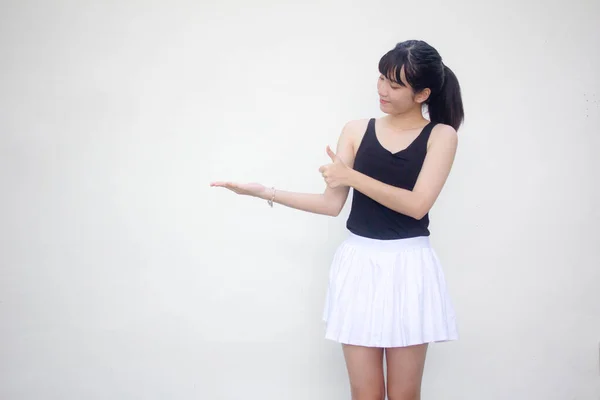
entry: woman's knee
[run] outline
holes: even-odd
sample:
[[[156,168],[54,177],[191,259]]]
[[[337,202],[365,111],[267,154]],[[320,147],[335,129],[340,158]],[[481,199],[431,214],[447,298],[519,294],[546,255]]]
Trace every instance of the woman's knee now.
[[[388,388],[387,392],[388,400],[420,400],[420,387],[416,385],[405,385],[407,386]]]
[[[352,387],[352,400],[385,400],[385,387],[377,388],[364,388]]]

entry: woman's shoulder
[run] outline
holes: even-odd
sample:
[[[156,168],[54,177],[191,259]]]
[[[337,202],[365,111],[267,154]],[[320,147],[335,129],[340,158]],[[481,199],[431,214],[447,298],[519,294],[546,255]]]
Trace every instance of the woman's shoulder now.
[[[433,128],[431,132],[431,136],[439,137],[447,139],[452,138],[456,138],[457,136],[457,132],[452,126],[442,123],[436,123]]]
[[[440,123],[436,123],[433,128],[430,135],[428,148],[432,143],[443,143],[447,146],[456,147],[458,142],[458,135],[456,130],[451,126],[446,124]]]
[[[367,127],[370,120],[370,118],[364,118],[362,119],[358,119],[347,121],[344,127],[344,131],[349,131],[358,132],[362,131],[364,134],[364,131]]]
[[[355,139],[358,138],[362,138],[369,124],[370,118],[364,118],[362,119],[358,119],[347,121],[343,129],[343,133]]]
[[[342,136],[346,140],[350,142],[355,150],[355,152],[358,148],[366,132],[370,119],[371,118],[365,118],[361,119],[357,119],[348,121],[344,126],[342,132]]]

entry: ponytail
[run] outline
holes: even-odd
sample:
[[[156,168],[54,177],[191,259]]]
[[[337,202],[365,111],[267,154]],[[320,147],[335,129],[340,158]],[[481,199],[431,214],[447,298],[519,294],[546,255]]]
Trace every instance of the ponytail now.
[[[443,123],[452,126],[457,132],[464,119],[464,112],[460,86],[457,78],[450,68],[444,65],[444,82],[439,93],[431,93],[433,95],[427,103],[429,116],[432,122]]]

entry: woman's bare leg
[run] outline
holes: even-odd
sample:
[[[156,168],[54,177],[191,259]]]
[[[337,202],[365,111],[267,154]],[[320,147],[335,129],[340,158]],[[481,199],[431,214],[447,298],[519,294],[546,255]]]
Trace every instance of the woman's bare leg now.
[[[385,396],[385,385],[383,369],[383,349],[379,348],[348,345],[343,344],[343,349],[350,382],[352,396],[352,400],[384,400]]]

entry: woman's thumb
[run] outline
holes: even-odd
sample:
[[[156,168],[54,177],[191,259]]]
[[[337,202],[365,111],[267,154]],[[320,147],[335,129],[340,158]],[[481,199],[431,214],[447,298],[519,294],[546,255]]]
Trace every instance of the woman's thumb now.
[[[331,159],[331,160],[335,162],[337,157],[336,155],[331,149],[328,144],[326,151],[327,151],[327,153]]]

